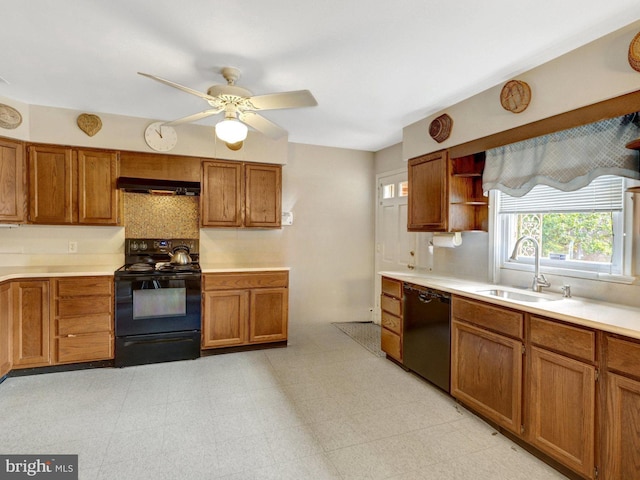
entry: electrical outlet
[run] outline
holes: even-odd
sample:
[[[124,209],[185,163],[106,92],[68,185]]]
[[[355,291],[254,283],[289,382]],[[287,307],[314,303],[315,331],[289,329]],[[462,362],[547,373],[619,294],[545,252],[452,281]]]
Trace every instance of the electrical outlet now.
[[[69,241],[68,246],[68,253],[77,253],[78,251],[78,242],[76,241]]]

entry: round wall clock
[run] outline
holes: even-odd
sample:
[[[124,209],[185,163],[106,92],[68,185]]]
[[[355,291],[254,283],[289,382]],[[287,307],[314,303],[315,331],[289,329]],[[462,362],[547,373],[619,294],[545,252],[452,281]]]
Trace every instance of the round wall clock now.
[[[504,85],[500,94],[500,101],[503,108],[513,113],[519,113],[525,110],[528,106],[531,100],[531,90],[529,86],[526,82],[515,80],[511,80]]]
[[[22,116],[17,110],[10,106],[5,104],[0,104],[0,127],[7,129],[14,129],[18,127],[22,122]]]
[[[163,152],[169,151],[174,148],[177,143],[177,134],[174,128],[170,126],[163,126],[163,122],[154,122],[147,127],[144,134],[145,141],[149,147],[156,151]]]

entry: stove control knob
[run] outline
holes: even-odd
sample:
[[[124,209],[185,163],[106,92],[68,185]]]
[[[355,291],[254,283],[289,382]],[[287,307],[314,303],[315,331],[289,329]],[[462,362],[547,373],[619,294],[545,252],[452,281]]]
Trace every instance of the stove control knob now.
[[[139,247],[137,242],[132,242],[130,245],[131,250],[135,251],[138,250]]]
[[[148,246],[146,242],[143,241],[140,245],[140,247],[139,245],[140,250],[147,250]]]

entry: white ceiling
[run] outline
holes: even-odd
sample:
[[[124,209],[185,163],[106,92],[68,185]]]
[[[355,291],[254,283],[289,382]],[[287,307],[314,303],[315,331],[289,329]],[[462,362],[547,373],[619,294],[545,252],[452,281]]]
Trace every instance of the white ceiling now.
[[[0,96],[31,104],[69,108],[92,113],[109,113],[170,121],[208,108],[206,101],[136,74],[140,71],[153,74],[204,92],[213,84],[225,82],[217,72],[226,65],[239,67],[243,74],[237,83],[257,95],[309,88],[320,104],[316,107],[265,112],[264,116],[287,129],[292,142],[375,151],[401,141],[403,127],[639,19],[639,0],[487,0],[394,0],[229,0],[1,0]],[[217,116],[199,123],[214,124]]]

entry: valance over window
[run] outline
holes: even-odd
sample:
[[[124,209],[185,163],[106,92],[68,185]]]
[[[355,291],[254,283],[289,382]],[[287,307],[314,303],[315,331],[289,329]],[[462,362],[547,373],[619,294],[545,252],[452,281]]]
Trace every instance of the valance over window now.
[[[626,149],[625,145],[640,136],[638,114],[632,114],[590,124],[493,149],[486,152],[486,161],[483,177],[483,188],[485,192],[494,189],[500,190],[512,196],[519,197],[524,195],[536,185],[543,184],[565,191],[577,190],[589,184],[594,178],[604,175],[614,175],[636,179],[640,179],[640,159],[637,151]]]

